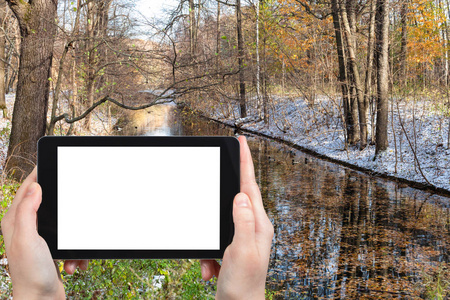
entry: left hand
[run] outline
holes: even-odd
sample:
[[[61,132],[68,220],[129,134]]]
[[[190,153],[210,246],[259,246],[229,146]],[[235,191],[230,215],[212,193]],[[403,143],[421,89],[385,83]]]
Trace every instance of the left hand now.
[[[53,260],[48,246],[43,238],[37,234],[37,211],[42,200],[42,191],[40,186],[36,182],[37,172],[35,167],[32,173],[28,176],[19,189],[8,211],[3,218],[1,223],[5,246],[13,288],[14,299],[65,299],[65,293],[59,270],[56,264]],[[72,274],[78,266],[82,269],[87,270],[88,261],[66,261],[64,267],[67,273]]]

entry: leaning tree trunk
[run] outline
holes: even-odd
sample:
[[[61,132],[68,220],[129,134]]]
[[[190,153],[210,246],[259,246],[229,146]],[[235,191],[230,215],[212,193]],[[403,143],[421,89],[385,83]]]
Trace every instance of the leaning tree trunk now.
[[[407,16],[408,4],[405,0],[402,4],[400,13],[401,19],[401,47],[399,61],[400,59],[399,81],[402,89],[404,86],[406,82],[407,84],[406,75],[406,69],[407,47]]]
[[[374,54],[374,49],[375,27],[375,20],[376,4],[376,0],[370,0],[370,18],[368,38],[367,66],[366,71],[364,91],[364,101],[365,113],[367,116],[367,111],[369,107],[369,99],[371,95],[372,79],[373,62]],[[374,133],[372,131],[371,138],[371,144],[375,142]]]
[[[5,169],[8,174],[19,180],[31,172],[36,162],[37,140],[45,134],[49,92],[49,79],[51,75],[51,67],[56,26],[55,22],[57,9],[57,0],[36,0],[28,2],[21,0],[7,0],[18,21],[21,35],[20,57],[16,97],[12,120],[12,127]]]
[[[363,149],[367,146],[367,118],[365,113],[366,111],[364,104],[363,90],[356,58],[356,48],[355,36],[356,32],[352,28],[356,26],[354,7],[352,0],[347,0],[347,5],[340,5],[340,11],[341,13],[345,39],[348,52],[348,62],[349,66],[348,68],[353,88],[355,99],[357,103],[354,108],[358,110],[356,114],[359,119],[360,141],[360,148]],[[347,9],[351,10],[347,13]]]
[[[244,57],[242,29],[242,21],[241,4],[240,0],[236,0],[236,7],[237,29],[238,51],[239,78],[239,92],[240,114],[241,118],[247,117],[246,104],[246,95],[244,78],[244,66],[243,59]]]
[[[389,31],[389,0],[377,0],[377,14],[376,19],[378,23],[376,30],[376,42],[375,49],[377,57],[377,113],[376,136],[376,149],[375,154],[377,155],[382,151],[386,150],[388,146],[388,103],[389,81],[388,76],[389,68],[388,45]]]
[[[86,86],[86,109],[92,106],[94,102],[95,82],[95,70],[98,64],[97,54],[96,49],[96,44],[99,41],[95,41],[95,23],[99,21],[96,18],[97,2],[89,2],[87,5],[87,13],[88,17],[86,20],[86,29],[87,39],[85,43],[86,48],[85,51],[88,57],[87,56],[88,63],[85,82]],[[85,119],[84,124],[86,130],[90,131],[91,119],[91,114],[88,114]]]
[[[261,91],[260,86],[261,80],[261,65],[260,61],[259,44],[259,34],[260,12],[260,8],[261,6],[260,1],[262,0],[257,0],[256,9],[256,46],[255,45],[256,53],[256,68],[257,66],[256,75],[256,89],[257,103],[257,107],[258,117],[262,119]]]
[[[346,143],[353,143],[355,134],[350,111],[349,92],[347,81],[347,78],[344,47],[342,39],[339,9],[338,5],[337,0],[331,0],[331,10],[333,19],[333,23],[335,32],[336,46],[338,58],[339,74],[338,80],[341,88],[342,94],[343,107],[346,132]]]
[[[7,66],[5,62],[6,62],[6,53],[5,49],[6,45],[6,28],[3,28],[2,32],[0,32],[0,109],[2,110],[4,118],[7,118],[7,108],[5,99],[6,87],[5,75]],[[7,8],[8,10],[7,4],[4,0],[0,0],[0,24],[6,25],[5,19],[7,14]]]
[[[194,58],[196,50],[197,31],[195,9],[195,5],[194,0],[189,0],[189,28],[190,40],[189,38],[190,52],[191,58]]]

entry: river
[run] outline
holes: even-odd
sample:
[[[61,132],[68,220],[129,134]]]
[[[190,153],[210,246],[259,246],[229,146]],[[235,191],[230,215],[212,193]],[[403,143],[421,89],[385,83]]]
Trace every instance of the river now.
[[[438,281],[443,288],[449,275],[450,217],[450,199],[355,171],[308,155],[282,144],[261,137],[249,136],[248,140],[253,156],[257,181],[260,186],[267,212],[274,225],[275,233],[266,287],[274,294],[274,299],[311,299],[324,298],[377,299],[384,298],[411,299],[425,297],[426,287],[432,292]],[[235,135],[233,129],[198,117],[188,111],[182,111],[173,106],[163,106],[137,113],[130,124],[122,130],[126,134],[149,135]]]

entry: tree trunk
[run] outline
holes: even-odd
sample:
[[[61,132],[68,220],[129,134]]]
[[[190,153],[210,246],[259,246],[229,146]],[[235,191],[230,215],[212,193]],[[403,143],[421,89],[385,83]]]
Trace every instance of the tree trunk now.
[[[341,88],[343,105],[345,125],[346,131],[346,143],[353,143],[354,137],[354,129],[353,131],[354,124],[352,124],[350,111],[349,106],[348,88],[345,61],[344,47],[342,39],[341,30],[341,24],[338,4],[336,0],[331,0],[331,10],[333,19],[333,23],[335,32],[336,46],[338,58],[339,72],[339,76],[338,80]]]
[[[365,79],[364,96],[365,115],[366,115],[369,107],[369,99],[371,95],[372,79],[373,62],[374,54],[374,50],[375,28],[375,20],[376,4],[376,0],[370,0],[370,18],[368,38],[368,45],[367,50],[368,48],[367,59],[367,66]],[[375,141],[374,132],[372,132],[371,137],[371,143]]]
[[[260,90],[261,83],[260,85],[261,79],[260,55],[259,50],[259,34],[260,12],[260,0],[257,0],[256,7],[256,63],[257,67],[256,78],[256,87],[257,105],[258,117],[260,118],[262,117],[261,88]]]
[[[237,0],[236,3],[237,32],[238,48],[238,55],[239,77],[239,92],[240,114],[241,118],[245,118],[247,116],[246,105],[246,96],[245,85],[244,66],[243,59],[244,57],[242,29],[242,23],[241,4],[240,0]]]
[[[18,0],[7,0],[19,23],[21,36],[20,57],[16,98],[12,120],[12,126],[5,171],[16,179],[20,180],[31,172],[36,162],[37,140],[45,134],[49,92],[49,79],[51,75],[51,66],[53,54],[53,47],[56,30],[55,22],[57,9],[57,0],[36,0],[29,2]]]
[[[5,75],[7,66],[5,62],[7,61],[5,48],[6,46],[6,38],[5,34],[6,32],[6,28],[2,28],[5,29],[0,32],[0,108],[3,113],[3,118],[7,118],[7,109],[5,97],[6,91],[6,87],[5,89],[6,84]],[[0,24],[6,25],[5,19],[7,14],[7,3],[3,0],[0,3]]]
[[[388,104],[389,82],[388,78],[389,66],[388,47],[389,39],[389,4],[388,0],[377,0],[377,14],[376,19],[378,22],[376,32],[376,42],[375,49],[377,57],[377,113],[376,136],[376,150],[375,155],[377,156],[382,151],[386,150],[388,146]]]
[[[407,45],[407,12],[408,2],[405,0],[402,4],[400,13],[401,19],[401,47],[399,61],[399,68],[400,66],[399,75],[399,82],[401,86],[405,86],[403,85],[407,82],[406,79],[406,67]]]
[[[263,31],[262,50],[262,62],[263,60],[262,68],[263,66],[262,71],[260,75],[261,76],[263,104],[263,115],[264,123],[269,126],[269,101],[267,89],[267,75],[266,77],[267,68],[266,51],[267,37],[265,27],[263,27]]]
[[[95,76],[95,70],[97,63],[97,54],[95,50],[96,46],[95,35],[94,28],[96,20],[96,13],[97,3],[93,1],[88,3],[87,4],[86,31],[87,31],[86,50],[88,58],[88,64],[86,74],[86,108],[91,107],[94,102],[94,94],[95,88],[94,84]],[[90,129],[91,119],[91,114],[88,114],[85,119],[85,126],[88,131]]]
[[[219,72],[219,62],[220,44],[221,37],[220,34],[220,21],[221,7],[219,2],[217,2],[217,13],[216,32],[216,52],[215,50],[216,60],[215,64],[216,66],[216,73],[220,73]],[[218,74],[218,78],[220,78],[220,75]]]
[[[449,58],[450,60],[450,28],[449,24],[448,24],[450,20],[446,20],[448,21],[445,21],[445,33],[446,39],[445,46],[446,44],[445,59],[445,78],[444,80],[448,91],[448,86],[450,83]],[[450,16],[450,1],[446,0],[444,6],[445,4],[445,8],[447,11],[447,16]],[[450,140],[449,143],[450,145]]]
[[[14,34],[13,45],[11,45],[11,52],[14,52],[18,55],[10,55],[10,59],[9,62],[10,64],[9,69],[11,69],[11,74],[8,76],[9,78],[7,82],[6,91],[8,93],[14,89],[14,84],[15,84],[18,71],[17,68],[13,68],[12,65],[17,66],[18,66],[19,57],[20,49],[20,30],[18,26],[14,26]]]
[[[47,131],[47,135],[51,136],[52,135],[54,134],[54,130],[56,122],[54,118],[55,118],[56,113],[58,105],[60,92],[61,92],[61,87],[62,83],[63,71],[64,64],[67,53],[69,50],[69,44],[66,44],[59,63],[59,67],[58,71],[57,78],[53,95],[53,100],[50,120],[49,125]]]
[[[355,46],[356,48],[355,36],[356,32],[351,29],[356,27],[356,24],[353,0],[347,0],[347,6],[341,4],[340,9],[342,17],[342,22],[345,33],[344,35],[348,52],[348,56],[349,72],[352,86],[354,87],[354,96],[357,103],[357,114],[359,118],[360,140],[360,149],[364,149],[367,144],[367,118],[365,113],[366,111],[364,103],[363,91],[359,73],[359,70],[356,59],[356,53]],[[350,10],[347,14],[347,7]]]
[[[195,9],[194,0],[189,0],[189,25],[190,41],[189,39],[190,45],[190,54],[192,59],[195,55],[196,45],[197,33],[196,26],[196,22]]]

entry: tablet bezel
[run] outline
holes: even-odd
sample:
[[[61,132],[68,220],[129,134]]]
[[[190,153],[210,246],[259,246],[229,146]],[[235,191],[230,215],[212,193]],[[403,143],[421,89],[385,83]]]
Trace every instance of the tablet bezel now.
[[[189,258],[216,259],[222,257],[227,246],[231,243],[234,232],[234,226],[232,218],[232,205],[234,197],[240,190],[240,168],[239,141],[234,137],[159,137],[136,136],[116,137],[107,136],[101,137],[86,137],[72,136],[68,137],[54,136],[42,137],[38,142],[37,171],[37,180],[43,190],[42,202],[38,211],[38,232],[47,243],[54,259],[118,259]],[[70,146],[87,147],[91,146],[112,147],[117,146],[124,147],[220,147],[220,250],[197,250],[193,249],[179,250],[113,250],[107,249],[85,250],[58,250],[57,245],[57,204],[57,150],[58,146]]]

